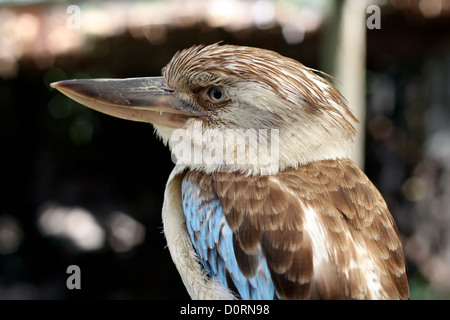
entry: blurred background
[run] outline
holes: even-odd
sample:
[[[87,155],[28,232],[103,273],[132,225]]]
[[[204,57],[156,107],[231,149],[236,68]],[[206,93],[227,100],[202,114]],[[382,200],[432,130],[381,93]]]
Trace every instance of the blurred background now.
[[[169,1],[0,1],[0,299],[182,299],[188,297],[168,252],[162,231],[161,212],[165,184],[173,165],[169,152],[154,135],[151,125],[122,120],[98,113],[76,103],[49,87],[50,82],[66,79],[104,77],[135,77],[157,75],[176,51],[198,44],[208,44],[218,42],[267,48],[333,75],[361,122],[357,151],[354,157],[384,196],[398,225],[407,259],[412,299],[449,299],[450,292],[450,2],[445,0],[326,1],[253,0]],[[67,290],[67,267],[76,264],[81,268],[81,290]]]

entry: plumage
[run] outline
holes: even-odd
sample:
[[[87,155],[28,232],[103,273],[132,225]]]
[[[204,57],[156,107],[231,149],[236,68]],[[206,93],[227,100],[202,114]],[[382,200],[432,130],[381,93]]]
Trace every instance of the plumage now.
[[[184,210],[198,216],[209,215],[203,222],[207,224],[209,219],[221,219],[220,226],[228,226],[229,237],[232,232],[236,262],[243,275],[250,280],[254,278],[259,267],[268,265],[276,296],[285,299],[321,298],[326,299],[346,298],[351,299],[407,298],[406,275],[404,271],[404,258],[396,227],[383,199],[377,190],[351,160],[344,159],[338,161],[326,160],[305,165],[269,176],[248,176],[239,173],[217,172],[211,175],[196,171],[187,172],[183,178],[183,190],[193,184],[198,195],[194,200],[188,195],[189,201],[183,198]],[[213,259],[223,259],[221,250],[210,252],[197,250],[205,266]],[[201,235],[203,241],[216,231],[206,230],[199,234],[190,233],[194,244],[198,241],[197,237]],[[352,182],[344,185],[337,183],[339,176],[352,175]],[[380,287],[380,292],[370,292],[370,287]],[[220,238],[216,236],[214,245],[219,247]],[[188,229],[196,224],[187,219]],[[240,199],[245,199],[246,205],[240,205]],[[230,286],[222,276],[223,285]],[[211,209],[210,203],[214,203],[215,209]],[[388,240],[380,243],[379,238]]]
[[[270,272],[263,257],[258,256],[258,268],[250,272],[237,261],[246,260],[249,256],[237,250],[234,234],[227,223],[226,218],[221,208],[219,199],[215,197],[210,186],[204,184],[208,180],[200,179],[191,183],[192,179],[196,180],[197,177],[188,174],[184,177],[182,186],[183,202],[183,209],[186,216],[186,224],[192,242],[203,265],[211,277],[218,277],[221,283],[229,288],[235,288],[236,294],[245,299],[271,299],[274,295],[274,289],[270,277]],[[257,270],[259,275],[253,278]],[[236,251],[242,254],[236,256]]]
[[[366,176],[349,157],[356,129],[357,120],[346,105],[345,100],[323,74],[274,52],[262,49],[215,44],[208,46],[197,46],[178,52],[162,71],[163,77],[116,80],[111,79],[63,81],[52,85],[70,97],[94,109],[122,118],[153,123],[157,133],[170,148],[177,163],[167,183],[162,216],[169,251],[189,294],[196,299],[409,299],[409,292],[405,261],[397,228],[382,196]],[[262,153],[263,146],[270,146],[270,153]]]

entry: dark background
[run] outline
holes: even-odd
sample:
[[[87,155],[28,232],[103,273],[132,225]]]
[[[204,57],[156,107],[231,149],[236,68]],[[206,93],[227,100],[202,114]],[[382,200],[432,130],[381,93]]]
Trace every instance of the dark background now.
[[[296,59],[313,68],[321,68],[319,59],[327,26],[327,15],[318,28],[305,34],[303,41],[288,45],[279,22],[260,27],[251,24],[241,29],[215,25],[201,19],[180,23],[170,19],[161,27],[126,28],[120,32],[86,35],[80,46],[58,51],[42,48],[40,41],[55,30],[45,28],[55,17],[57,8],[64,13],[67,4],[48,2],[20,5],[0,2],[0,201],[0,299],[183,299],[188,297],[170,257],[162,231],[161,212],[165,184],[173,165],[169,152],[155,136],[151,125],[121,120],[95,112],[72,101],[49,87],[50,82],[73,78],[156,76],[175,52],[195,44],[220,42],[266,48]],[[388,1],[382,8],[381,30],[367,30],[366,87],[367,117],[366,122],[365,171],[384,196],[398,225],[407,257],[412,299],[445,299],[450,297],[450,130],[450,10],[444,1],[433,1],[440,4],[439,11],[428,10],[422,1]],[[96,247],[80,246],[67,230],[50,232],[42,217],[51,213],[79,229],[92,225],[102,241]],[[130,232],[137,225],[146,232],[138,242],[127,246],[118,226],[112,223],[118,212],[132,220]],[[81,269],[81,290],[68,290],[66,285],[68,265],[78,265]],[[9,43],[18,35],[25,41],[17,52]],[[90,7],[85,3],[80,3],[82,16]],[[288,2],[299,6],[309,1]],[[67,32],[83,32],[83,28]],[[70,216],[80,219],[66,220]]]

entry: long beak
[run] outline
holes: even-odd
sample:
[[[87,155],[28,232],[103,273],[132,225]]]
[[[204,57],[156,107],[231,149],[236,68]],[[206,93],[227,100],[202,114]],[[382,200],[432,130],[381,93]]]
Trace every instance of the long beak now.
[[[185,124],[187,120],[193,117],[203,117],[207,115],[201,111],[194,108],[188,104],[183,102],[175,97],[173,90],[166,88],[162,77],[144,77],[142,78],[116,79],[88,79],[66,80],[53,83],[49,86],[58,90],[70,98],[88,107],[115,117],[131,120],[163,125],[175,128],[181,128]]]

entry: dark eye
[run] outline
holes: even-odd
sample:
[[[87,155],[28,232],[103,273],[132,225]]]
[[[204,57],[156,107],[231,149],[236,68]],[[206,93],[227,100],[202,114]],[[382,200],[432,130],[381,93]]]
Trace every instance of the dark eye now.
[[[221,101],[224,97],[224,93],[223,92],[220,88],[216,87],[213,87],[208,90],[208,95],[211,100],[215,102]]]

